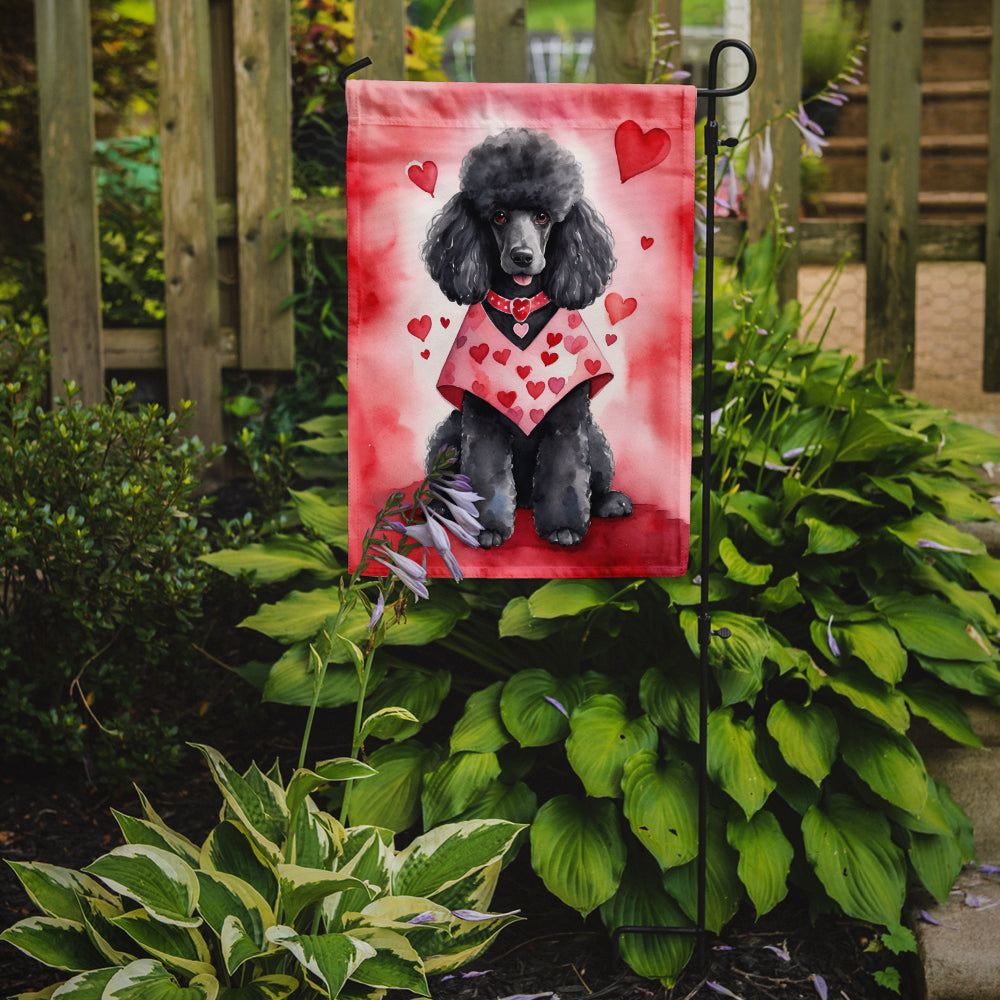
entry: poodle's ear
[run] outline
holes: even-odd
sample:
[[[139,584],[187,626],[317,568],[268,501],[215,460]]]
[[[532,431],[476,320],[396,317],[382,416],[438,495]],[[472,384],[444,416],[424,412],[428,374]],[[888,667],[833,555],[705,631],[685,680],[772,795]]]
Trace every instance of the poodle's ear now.
[[[561,308],[582,308],[592,303],[608,285],[617,262],[613,254],[613,236],[600,214],[588,200],[582,199],[573,206],[563,221],[554,227],[546,249],[546,267],[543,280],[543,287],[550,300]]]
[[[490,252],[493,245],[492,239],[481,222],[473,213],[467,199],[461,194],[455,194],[430,224],[426,241],[421,248],[421,255],[429,273],[449,300],[462,304],[473,304],[484,299],[489,289],[491,265]]]

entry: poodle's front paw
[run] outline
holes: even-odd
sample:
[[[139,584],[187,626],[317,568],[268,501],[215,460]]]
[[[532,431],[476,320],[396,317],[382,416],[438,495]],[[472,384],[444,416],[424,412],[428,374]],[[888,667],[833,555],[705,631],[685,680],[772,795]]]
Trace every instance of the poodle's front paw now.
[[[554,531],[545,536],[548,541],[554,544],[566,547],[579,544],[583,539],[583,533],[567,528],[562,528]]]
[[[511,532],[504,533],[499,530],[493,529],[483,529],[478,536],[478,541],[481,548],[488,549],[500,547],[506,539],[510,537]]]
[[[624,493],[614,490],[610,490],[594,500],[592,504],[592,515],[598,517],[609,518],[630,516],[633,512],[633,506],[629,497]]]

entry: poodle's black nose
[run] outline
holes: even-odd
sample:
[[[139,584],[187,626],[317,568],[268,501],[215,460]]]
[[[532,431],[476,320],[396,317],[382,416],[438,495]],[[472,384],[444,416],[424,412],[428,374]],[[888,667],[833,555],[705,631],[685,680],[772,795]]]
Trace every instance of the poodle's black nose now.
[[[520,247],[512,250],[510,256],[514,264],[520,267],[527,267],[533,262],[533,254],[531,250],[525,247]]]

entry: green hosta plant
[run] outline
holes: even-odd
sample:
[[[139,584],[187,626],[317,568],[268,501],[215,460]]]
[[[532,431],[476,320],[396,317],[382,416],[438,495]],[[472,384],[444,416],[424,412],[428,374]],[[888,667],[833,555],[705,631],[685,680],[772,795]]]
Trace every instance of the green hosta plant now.
[[[266,774],[255,765],[241,775],[215,750],[201,746],[224,802],[220,820],[200,846],[167,826],[141,794],[142,819],[115,813],[126,841],[79,872],[42,863],[12,862],[11,866],[41,913],[7,928],[0,937],[45,964],[70,975],[53,994],[67,1000],[275,1000],[286,997],[382,998],[390,988],[428,996],[427,975],[454,969],[480,954],[516,913],[487,913],[502,862],[522,827],[500,820],[448,823],[397,850],[390,831],[370,825],[347,828],[316,806],[311,794],[331,782],[370,779],[374,769],[350,757],[297,769],[286,785],[275,767]]]

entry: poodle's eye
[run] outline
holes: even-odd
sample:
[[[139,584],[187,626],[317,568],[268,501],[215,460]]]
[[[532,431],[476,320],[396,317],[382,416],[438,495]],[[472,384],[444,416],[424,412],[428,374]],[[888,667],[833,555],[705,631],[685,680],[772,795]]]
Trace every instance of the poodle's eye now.
[[[535,212],[534,221],[537,225],[547,225],[550,221],[550,214],[544,211]]]
[[[503,225],[507,223],[508,219],[507,213],[502,210],[496,210],[493,215],[493,222],[498,225]]]

